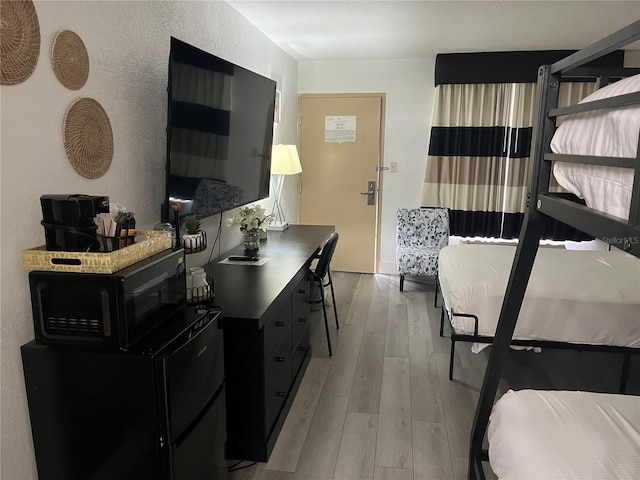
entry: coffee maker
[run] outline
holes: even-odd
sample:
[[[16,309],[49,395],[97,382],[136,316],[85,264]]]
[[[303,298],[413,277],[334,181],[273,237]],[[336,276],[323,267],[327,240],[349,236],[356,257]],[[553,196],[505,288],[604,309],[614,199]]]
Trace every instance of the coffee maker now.
[[[48,194],[40,197],[43,217],[41,223],[45,229],[46,249],[56,251],[74,251],[78,252],[99,251],[99,244],[96,233],[97,226],[94,222],[94,217],[101,213],[109,213],[109,197],[78,194]]]

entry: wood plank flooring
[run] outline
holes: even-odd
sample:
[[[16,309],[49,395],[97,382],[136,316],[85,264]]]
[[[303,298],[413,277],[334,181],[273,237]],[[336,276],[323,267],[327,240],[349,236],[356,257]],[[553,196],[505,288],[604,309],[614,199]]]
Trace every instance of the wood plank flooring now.
[[[473,355],[469,344],[457,342],[454,366],[454,381],[448,381],[450,343],[446,326],[444,338],[439,336],[440,309],[433,307],[434,283],[428,279],[406,279],[404,292],[399,292],[399,278],[395,276],[334,272],[340,329],[336,330],[332,307],[327,309],[334,355],[329,358],[321,310],[313,311],[311,327],[312,359],[268,463],[241,462],[237,467],[245,467],[230,473],[230,480],[437,480],[466,478],[470,430],[490,348]],[[555,388],[616,392],[622,363],[619,355],[546,349],[538,354],[528,351],[512,351],[504,372],[499,394],[510,388]],[[640,394],[640,358],[632,358],[628,393]],[[495,478],[487,464],[487,478]]]

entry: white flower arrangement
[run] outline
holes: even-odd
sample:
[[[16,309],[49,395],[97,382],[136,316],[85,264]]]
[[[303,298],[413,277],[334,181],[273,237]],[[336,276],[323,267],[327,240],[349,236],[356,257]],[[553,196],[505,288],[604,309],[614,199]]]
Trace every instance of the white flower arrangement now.
[[[259,230],[266,231],[268,226],[271,224],[273,217],[265,214],[266,210],[256,205],[243,207],[230,218],[227,222],[227,226],[239,225],[241,232],[244,233],[254,230]]]

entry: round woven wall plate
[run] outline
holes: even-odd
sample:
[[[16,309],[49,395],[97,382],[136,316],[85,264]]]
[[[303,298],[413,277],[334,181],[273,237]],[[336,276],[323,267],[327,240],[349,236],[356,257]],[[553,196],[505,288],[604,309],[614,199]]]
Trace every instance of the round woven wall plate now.
[[[40,46],[40,31],[37,13],[33,1],[18,1],[0,0],[0,11],[1,31],[0,38],[0,83],[6,85],[21,83],[31,75],[38,61]]]
[[[77,90],[84,86],[87,80],[89,72],[89,57],[85,46],[81,38],[75,33],[69,30],[66,30],[59,33],[56,37],[53,43],[51,55],[52,63],[54,72],[59,81],[66,87],[72,90]]]
[[[96,100],[89,98],[81,98],[70,106],[65,115],[63,128],[64,146],[68,159],[75,170],[84,177],[91,178],[98,178],[105,174],[112,161],[114,146],[112,130],[108,116],[102,107]]]

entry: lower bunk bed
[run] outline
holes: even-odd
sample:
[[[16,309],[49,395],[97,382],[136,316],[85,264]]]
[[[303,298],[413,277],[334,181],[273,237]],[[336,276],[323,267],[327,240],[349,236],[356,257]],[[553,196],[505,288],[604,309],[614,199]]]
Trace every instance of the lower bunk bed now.
[[[560,248],[540,248],[534,265],[511,345],[526,347],[539,347],[623,353],[624,358],[620,381],[620,391],[624,393],[631,354],[640,354],[640,323],[638,319],[640,308],[640,260],[621,251],[583,251]],[[451,345],[449,371],[449,380],[453,379],[453,363],[456,341],[473,342],[472,350],[475,354],[492,344],[516,249],[513,245],[463,244],[446,246],[439,253],[437,290],[442,295],[442,310],[440,322],[440,336],[444,334],[445,317],[449,319]]]
[[[509,390],[496,403],[490,416],[487,434],[489,445],[488,455],[492,471],[501,479],[556,479],[597,480],[622,479],[634,480],[640,478],[640,397],[636,396],[576,391]]]

